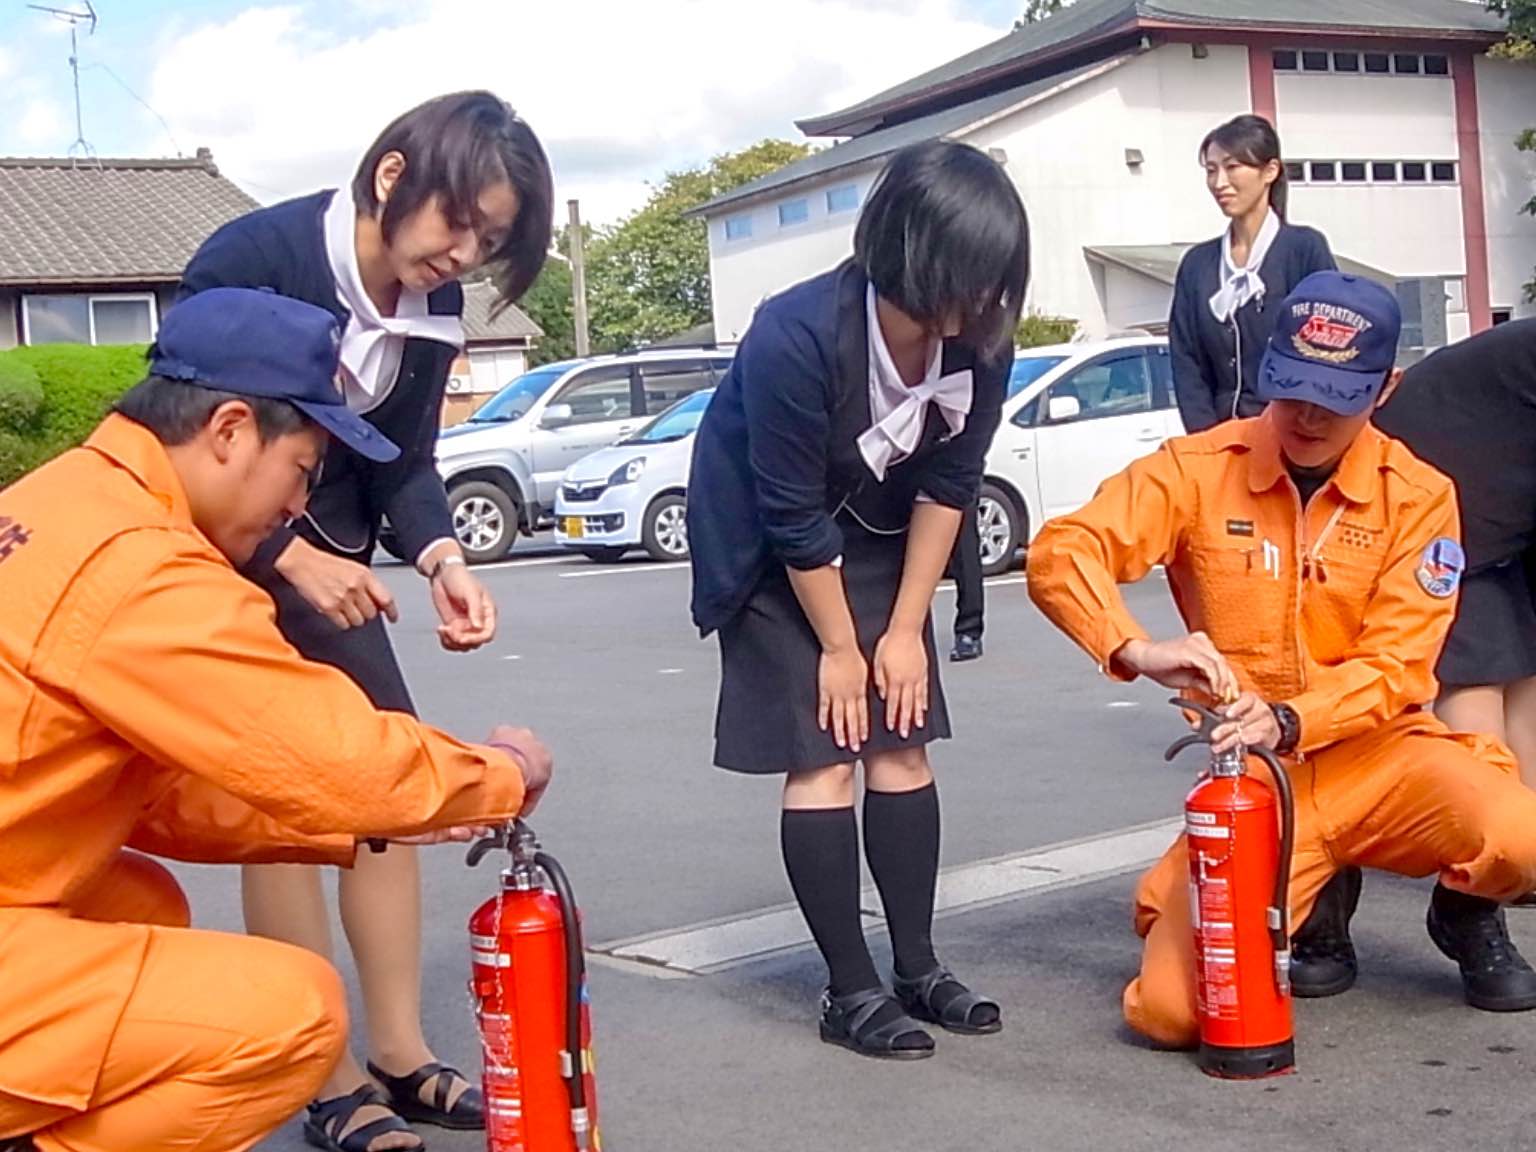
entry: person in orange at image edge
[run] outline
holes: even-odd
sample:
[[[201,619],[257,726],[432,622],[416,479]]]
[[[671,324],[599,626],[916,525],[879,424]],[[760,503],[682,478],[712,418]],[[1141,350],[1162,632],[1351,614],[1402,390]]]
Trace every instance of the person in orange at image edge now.
[[[1029,594],[1052,621],[1118,679],[1148,676],[1168,688],[1204,690],[1227,704],[1214,748],[1267,747],[1284,757],[1296,794],[1296,845],[1291,878],[1291,924],[1300,923],[1328,878],[1349,864],[1438,879],[1428,913],[1428,931],[1439,949],[1459,964],[1468,1003],[1496,1012],[1536,1009],[1536,977],[1508,936],[1500,904],[1532,889],[1536,874],[1536,794],[1521,785],[1509,751],[1487,736],[1452,732],[1426,709],[1436,695],[1435,663],[1453,617],[1464,568],[1453,484],[1370,424],[1371,414],[1397,382],[1394,359],[1402,319],[1392,294],[1370,282],[1326,270],[1305,278],[1284,303],[1260,371],[1265,414],[1175,439],[1108,480],[1085,508],[1045,524],[1029,550]],[[1182,837],[1140,881],[1135,897],[1134,928],[1146,941],[1140,976],[1124,992],[1124,1014],[1133,1028],[1163,1044],[1185,1047],[1197,1040],[1187,849]],[[1130,615],[1116,586],[1140,579],[1162,563],[1189,636],[1154,643]]]
[[[235,570],[277,525],[301,513],[330,435],[372,460],[389,460],[398,449],[346,409],[335,382],[339,333],[329,312],[267,291],[216,288],[176,306],[162,324],[145,380],[129,391],[87,441],[0,492],[0,822],[0,1144],[49,1152],[117,1152],[178,1147],[224,1152],[249,1148],[311,1099],[342,1053],[348,1026],[344,991],[333,967],[309,951],[270,940],[189,929],[189,907],[170,872],[140,852],[193,862],[299,861],[349,866],[363,837],[431,843],[530,811],[550,778],[550,755],[529,731],[499,725],[485,745],[465,744],[402,713],[379,711],[342,671],[302,659],[276,629],[272,599]]]

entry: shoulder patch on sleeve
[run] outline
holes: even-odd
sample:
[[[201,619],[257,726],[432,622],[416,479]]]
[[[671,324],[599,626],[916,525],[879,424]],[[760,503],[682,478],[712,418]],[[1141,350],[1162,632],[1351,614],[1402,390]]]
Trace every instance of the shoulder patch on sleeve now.
[[[1448,598],[1455,593],[1466,567],[1465,555],[1460,545],[1449,537],[1442,536],[1434,539],[1424,550],[1416,574],[1419,584],[1428,595],[1442,599]]]

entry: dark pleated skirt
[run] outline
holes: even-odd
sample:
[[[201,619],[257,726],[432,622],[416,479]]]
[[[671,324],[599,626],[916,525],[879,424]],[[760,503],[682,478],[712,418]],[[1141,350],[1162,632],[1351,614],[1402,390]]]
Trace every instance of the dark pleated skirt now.
[[[727,770],[755,774],[802,773],[855,759],[817,724],[820,645],[782,566],[774,565],[760,580],[744,607],[718,633],[723,668],[715,731],[714,764]],[[876,644],[888,626],[901,578],[907,539],[905,534],[885,536],[868,532],[845,514],[838,519],[845,538],[843,576],[861,650],[872,666]],[[884,705],[871,683],[868,696],[872,732],[860,755],[920,746],[952,735],[930,618],[924,625],[924,643],[928,658],[929,706],[926,725],[904,739],[884,726]]]
[[[1502,684],[1536,675],[1536,604],[1527,563],[1518,558],[1503,564],[1466,575],[1462,580],[1456,616],[1437,665],[1437,677],[1446,688]]]

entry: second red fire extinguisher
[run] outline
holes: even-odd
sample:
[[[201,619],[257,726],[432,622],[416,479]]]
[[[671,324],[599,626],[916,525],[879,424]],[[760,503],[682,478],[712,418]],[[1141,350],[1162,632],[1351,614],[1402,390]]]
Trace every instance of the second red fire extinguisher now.
[[[1287,771],[1267,748],[1238,748],[1211,756],[1209,766],[1184,803],[1190,869],[1190,895],[1197,974],[1197,1010],[1201,1040],[1198,1060],[1203,1072],[1222,1078],[1249,1079],[1289,1072],[1294,1066],[1294,1036],[1290,982],[1289,880],[1294,834],[1294,805]],[[1211,743],[1212,732],[1224,719],[1197,702],[1177,697],[1170,702],[1201,717],[1199,730],[1171,745],[1164,757],[1170,760],[1190,744]],[[1247,772],[1247,754],[1257,755],[1269,768],[1274,790]]]
[[[500,891],[471,917],[472,969],[471,991],[483,1046],[487,1149],[495,1152],[602,1152],[597,1122],[591,1028],[580,917],[570,885],[558,862],[542,850],[528,826],[518,819],[478,842],[469,850],[468,863],[473,866],[494,847],[510,852],[511,865],[501,873]]]

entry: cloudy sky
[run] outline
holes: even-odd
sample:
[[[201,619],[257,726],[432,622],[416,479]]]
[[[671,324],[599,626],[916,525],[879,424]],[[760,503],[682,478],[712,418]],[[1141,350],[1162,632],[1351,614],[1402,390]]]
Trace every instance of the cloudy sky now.
[[[100,22],[94,35],[80,39],[85,137],[98,156],[191,156],[200,145],[211,148],[222,170],[263,203],[346,181],[365,146],[390,118],[424,98],[460,88],[488,87],[513,103],[540,135],[555,164],[560,201],[579,196],[587,219],[606,222],[643,204],[648,181],[767,136],[801,139],[792,121],[853,102],[1006,33],[1024,0],[306,0],[265,4],[239,0],[94,0]],[[0,0],[0,82],[8,113],[0,122],[0,155],[64,155],[76,137],[67,24],[26,7],[27,0]],[[36,0],[60,8],[84,7],[69,0]]]

